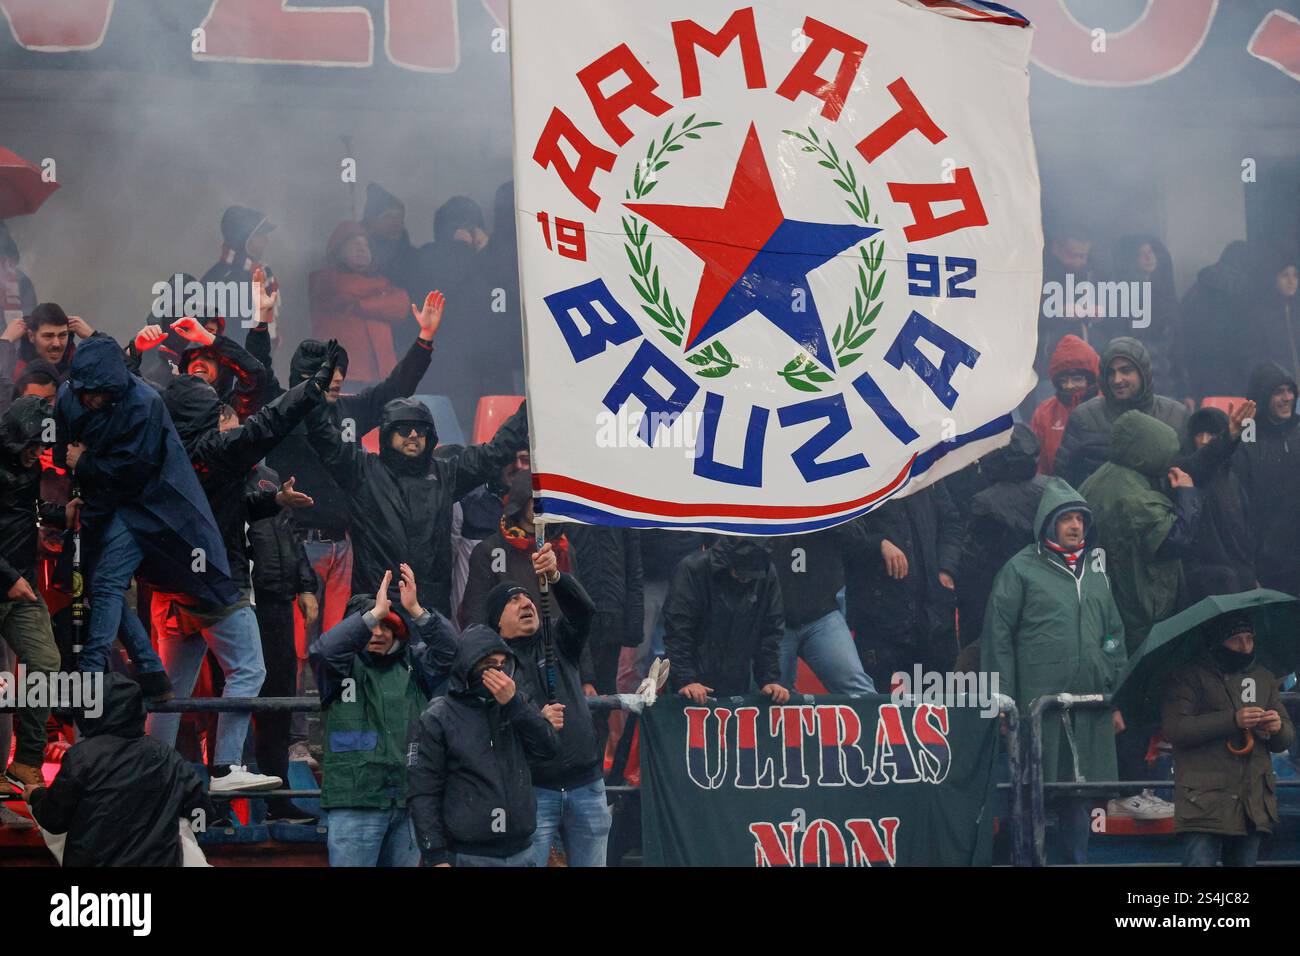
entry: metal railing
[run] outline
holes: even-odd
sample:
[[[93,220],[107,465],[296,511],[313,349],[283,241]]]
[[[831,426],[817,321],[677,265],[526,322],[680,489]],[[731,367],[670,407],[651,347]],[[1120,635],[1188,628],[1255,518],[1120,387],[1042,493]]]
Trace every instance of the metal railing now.
[[[1080,709],[1109,709],[1112,695],[1093,694],[1088,695],[1056,694],[1039,697],[1031,703],[1028,716],[1029,728],[1029,753],[1026,767],[1029,791],[1029,819],[1021,831],[1027,830],[1030,841],[1029,853],[1021,857],[1026,861],[1015,865],[1046,866],[1046,790],[1105,794],[1133,788],[1173,789],[1173,779],[1147,781],[1073,781],[1045,782],[1043,763],[1043,717],[1050,711]],[[1294,705],[1300,703],[1300,693],[1289,692],[1279,695],[1284,703]],[[1299,779],[1277,780],[1278,787],[1300,787]]]

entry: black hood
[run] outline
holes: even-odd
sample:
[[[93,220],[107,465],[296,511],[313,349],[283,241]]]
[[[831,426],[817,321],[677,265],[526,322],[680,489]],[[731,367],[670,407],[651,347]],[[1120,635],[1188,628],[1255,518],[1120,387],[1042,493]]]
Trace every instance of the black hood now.
[[[1258,250],[1245,240],[1235,240],[1226,246],[1217,263],[1203,268],[1198,274],[1198,283],[1214,291],[1230,296],[1252,298],[1258,293],[1261,278],[1260,257]]]
[[[1146,346],[1139,340],[1129,337],[1117,337],[1108,344],[1102,354],[1100,364],[1101,390],[1107,405],[1123,410],[1136,409],[1146,411],[1154,405],[1155,388],[1152,379],[1152,364],[1150,354]],[[1142,381],[1142,387],[1133,399],[1121,403],[1111,394],[1108,381],[1108,369],[1110,362],[1118,357],[1128,358],[1139,370]]]
[[[391,209],[406,209],[401,200],[378,184],[371,182],[366,189],[366,197],[362,217],[362,221],[371,220]]]
[[[462,697],[469,696],[477,697],[470,688],[470,674],[474,667],[488,655],[494,653],[504,653],[518,665],[517,658],[500,635],[486,625],[470,625],[461,635],[457,654],[451,668],[448,690],[452,694]]]
[[[203,380],[191,375],[180,375],[173,380],[164,393],[164,401],[178,433],[188,451],[197,438],[218,428],[221,402],[216,390]]]
[[[1229,431],[1229,418],[1221,409],[1210,407],[1203,407],[1190,416],[1187,427],[1187,437],[1189,441],[1194,441],[1196,435],[1203,433],[1209,433],[1217,437]]]
[[[313,377],[326,357],[327,343],[319,340],[307,339],[301,342],[295,350],[290,362],[290,370],[289,387],[296,385],[302,381]],[[348,355],[343,346],[338,346],[339,360],[338,367],[346,377],[348,365]]]
[[[427,473],[433,448],[437,443],[436,425],[431,411],[422,401],[412,398],[398,398],[385,404],[381,418],[379,444],[381,461],[393,471],[400,474],[422,474]],[[420,457],[412,459],[391,448],[389,439],[396,425],[414,423],[426,425],[430,430],[424,453]]]
[[[114,399],[120,399],[126,392],[131,380],[121,349],[113,339],[105,335],[95,335],[83,341],[72,360],[68,381],[73,392],[89,391],[106,392]]]
[[[15,400],[0,419],[0,445],[6,453],[16,459],[23,449],[32,444],[41,444],[46,422],[53,418],[53,409],[49,402],[36,396],[25,396]]]
[[[767,539],[728,535],[721,535],[710,545],[711,567],[715,573],[733,569],[741,573],[747,573],[762,576],[770,566],[773,543]]]
[[[483,228],[485,224],[482,210],[474,200],[464,196],[456,196],[444,203],[435,213],[433,232],[435,243],[452,242],[457,231],[463,228]]]
[[[1246,396],[1257,404],[1257,420],[1262,427],[1288,429],[1294,427],[1298,420],[1294,407],[1292,416],[1283,423],[1274,421],[1269,410],[1269,399],[1273,392],[1280,386],[1288,384],[1296,391],[1296,380],[1277,364],[1272,362],[1259,365],[1252,371]]]
[[[123,675],[110,671],[103,675],[100,716],[94,718],[83,715],[76,716],[76,724],[83,738],[108,735],[126,738],[138,738],[144,736],[146,715],[144,695],[138,684]]]
[[[1009,444],[985,456],[980,462],[980,472],[990,482],[1021,482],[1031,480],[1037,472],[1038,457],[1040,453],[1040,442],[1029,426],[1019,422],[1013,428]]]
[[[239,206],[233,206],[226,209],[221,220],[221,229],[224,243],[242,254],[246,254],[246,242],[259,228],[266,227],[261,231],[268,232],[274,229],[274,225],[268,223],[266,214],[258,210]]]

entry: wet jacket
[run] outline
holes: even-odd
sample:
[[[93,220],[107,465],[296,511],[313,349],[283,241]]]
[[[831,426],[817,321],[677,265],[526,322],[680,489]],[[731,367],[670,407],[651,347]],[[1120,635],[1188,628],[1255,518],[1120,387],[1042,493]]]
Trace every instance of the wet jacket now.
[[[1096,351],[1086,342],[1074,335],[1066,335],[1061,339],[1051,357],[1048,374],[1054,384],[1057,376],[1069,371],[1083,371],[1092,374],[1093,386],[1069,397],[1058,389],[1056,393],[1039,404],[1032,417],[1030,427],[1041,443],[1037,469],[1044,475],[1052,474],[1057,451],[1061,443],[1070,414],[1078,405],[1097,395],[1100,372],[1100,360]]]
[[[486,603],[489,592],[498,584],[507,582],[524,587],[535,604],[540,604],[542,598],[537,576],[532,566],[533,547],[519,549],[506,540],[498,524],[497,530],[480,541],[472,549],[467,564],[466,584],[459,610],[459,620],[462,626],[470,624],[484,624],[494,627],[497,623],[486,619]],[[576,575],[582,570],[573,558],[573,547],[567,543],[562,551],[557,551],[558,570]],[[556,547],[558,530],[565,525],[548,525],[547,541]]]
[[[60,506],[40,503],[41,466],[38,460],[29,467],[21,465],[20,454],[27,445],[41,443],[46,421],[53,415],[51,406],[35,396],[26,396],[16,401],[0,418],[0,601],[9,600],[4,596],[22,576],[34,590],[39,586],[35,570],[38,538],[38,516],[43,524],[64,525],[64,509]]]
[[[1224,674],[1208,652],[1170,675],[1163,694],[1163,735],[1173,746],[1175,774],[1175,826],[1178,832],[1204,832],[1230,836],[1246,835],[1248,820],[1258,830],[1269,834],[1280,821],[1271,755],[1285,752],[1295,740],[1295,727],[1280,697],[1278,678],[1257,662],[1241,673]],[[1235,711],[1242,706],[1245,680],[1253,680],[1256,706],[1277,711],[1283,721],[1281,730],[1266,740],[1257,737],[1249,754],[1235,754],[1226,749],[1229,743],[1240,750],[1247,732],[1235,726]]]
[[[180,375],[167,389],[166,402],[221,531],[230,562],[232,579],[241,590],[250,587],[245,529],[246,522],[274,517],[281,511],[274,498],[278,489],[261,488],[251,493],[246,486],[248,472],[318,405],[323,404],[322,393],[312,381],[303,382],[232,430],[221,432],[218,428],[220,401],[211,386],[194,376]]]
[[[846,617],[859,642],[897,644],[915,643],[946,645],[950,640],[955,658],[955,593],[939,583],[939,571],[946,571],[959,579],[962,535],[961,520],[944,484],[939,482],[900,500],[889,501],[863,518],[867,538],[864,565],[848,569],[846,596]],[[881,543],[887,539],[904,552],[908,563],[907,577],[900,582],[888,576],[881,553]]]
[[[1101,394],[1081,404],[1070,415],[1054,464],[1054,472],[1076,489],[1109,458],[1111,431],[1118,416],[1129,410],[1140,411],[1170,426],[1179,438],[1183,452],[1190,451],[1190,444],[1182,442],[1189,414],[1182,402],[1155,394],[1150,357],[1145,345],[1133,338],[1122,337],[1112,340],[1101,356]],[[1112,396],[1106,377],[1106,369],[1112,360],[1121,356],[1129,359],[1139,370],[1143,383],[1134,398],[1122,403]]]
[[[56,434],[55,465],[66,468],[66,444],[79,441],[89,446],[74,470],[84,503],[81,536],[83,565],[93,569],[103,530],[114,513],[121,518],[145,554],[136,576],[164,592],[185,593],[207,604],[230,605],[239,599],[219,527],[161,395],[151,385],[128,373],[120,346],[107,335],[97,334],[85,340],[74,359],[69,379],[60,387],[55,404]],[[83,389],[108,391],[111,405],[95,412],[82,406],[76,393]],[[201,571],[194,571],[191,556],[196,548],[206,557]]]
[[[513,653],[497,633],[481,625],[465,630],[452,666],[448,695],[433,699],[412,730],[413,750],[408,758],[408,808],[425,865],[451,862],[452,853],[506,857],[525,850],[536,827],[536,800],[531,780],[530,764],[554,758],[559,751],[559,738],[549,722],[519,688],[506,706],[499,705],[477,678],[471,687],[471,670],[490,653],[502,652],[514,661]]]
[[[251,578],[257,601],[291,602],[301,593],[315,594],[319,580],[293,525],[292,509],[282,508],[273,516],[250,522],[247,534],[253,564]],[[278,489],[282,482],[273,470],[259,464],[250,474],[246,482],[246,491],[250,494]]]
[[[1049,479],[1035,516],[1036,540],[1023,548],[998,571],[987,605],[981,640],[981,668],[998,676],[998,691],[1013,698],[1023,714],[1039,696],[1058,693],[1099,694],[1112,693],[1127,662],[1124,628],[1105,573],[1092,546],[1093,525],[1083,498],[1060,479]],[[1043,768],[1046,781],[1108,781],[1118,778],[1112,718],[1108,709],[1056,711],[1045,718],[1043,726]],[[1046,544],[1061,513],[1070,511],[1085,512],[1085,539],[1077,570],[1071,571],[1066,561]]]
[[[1255,308],[1263,278],[1258,260],[1260,253],[1245,241],[1238,240],[1228,244],[1217,263],[1201,269],[1194,284],[1185,295],[1180,308],[1183,338],[1182,355],[1190,392],[1195,397],[1239,395],[1256,360],[1252,355],[1255,340],[1245,327]]]
[[[1300,593],[1300,419],[1294,409],[1289,419],[1276,421],[1268,411],[1269,397],[1278,386],[1288,383],[1295,389],[1296,381],[1277,365],[1270,363],[1256,368],[1251,376],[1248,396],[1257,403],[1254,442],[1242,441],[1233,463],[1250,502],[1256,576],[1262,586],[1294,594]]]
[[[774,542],[773,561],[780,583],[784,618],[787,628],[798,628],[818,620],[839,609],[838,592],[845,586],[846,566],[860,565],[870,557],[864,554],[866,543],[866,531],[861,521],[851,521],[828,529],[807,534],[778,537]]]
[[[309,653],[325,713],[322,802],[324,808],[377,808],[404,807],[407,790],[406,760],[408,732],[450,670],[459,646],[455,633],[447,619],[429,610],[416,622],[403,617],[415,638],[398,638],[391,654],[381,656],[366,650],[373,625],[373,597],[355,594],[348,604],[348,615],[310,644]],[[352,694],[342,693],[345,679],[353,680]]]
[[[502,425],[490,442],[467,447],[456,456],[432,457],[437,431],[430,434],[424,454],[418,459],[407,458],[390,447],[389,438],[398,422],[419,422],[433,428],[433,416],[422,402],[412,399],[399,399],[386,404],[380,428],[380,454],[365,453],[358,442],[344,442],[330,419],[318,413],[312,417],[310,439],[323,464],[333,473],[338,484],[348,495],[353,551],[352,593],[375,593],[386,571],[409,562],[431,608],[450,616],[451,555],[451,515],[453,503],[500,471],[528,442],[526,403]]]
[[[968,644],[977,638],[984,619],[985,605],[995,577],[1005,562],[1023,548],[1037,541],[1038,527],[1035,519],[1048,478],[1037,474],[1038,440],[1028,426],[1018,423],[1013,430],[1010,443],[979,460],[979,469],[991,483],[972,498],[963,536],[960,576],[956,580],[962,644]]]
[[[82,737],[65,755],[53,784],[32,794],[31,807],[34,819],[48,832],[67,835],[63,860],[64,868],[110,866],[173,867],[182,865],[178,821],[197,823],[216,818],[204,786],[194,769],[173,749],[145,735],[145,703],[139,686],[124,676],[111,672],[104,674],[102,716],[76,719]]]
[[[284,478],[295,477],[295,489],[313,496],[314,506],[294,511],[294,521],[299,528],[320,530],[341,539],[351,520],[348,505],[348,496],[312,448],[305,425],[300,425],[268,456],[267,464]],[[345,422],[352,422],[352,433],[357,443],[380,422],[384,407],[389,401],[412,395],[429,366],[432,353],[430,345],[417,339],[383,382],[365,389],[355,395],[341,395],[335,403],[328,405],[328,413],[336,428],[342,428]],[[324,354],[325,344],[309,339],[298,346],[290,366],[290,385],[314,374]],[[269,341],[264,330],[249,332],[248,349],[256,354],[263,349],[269,362]],[[274,396],[283,392],[278,382],[273,381],[270,390]]]
[[[598,753],[594,723],[586,701],[580,665],[583,650],[587,643],[594,612],[592,600],[572,575],[562,573],[559,580],[550,590],[551,625],[556,659],[555,701],[565,706],[563,727],[559,732],[559,753],[552,758],[532,765],[533,785],[550,789],[569,789],[588,785],[602,776],[603,754]],[[541,627],[531,636],[506,639],[506,643],[520,662],[515,678],[520,689],[540,707],[550,702],[543,635]]]
[[[1104,550],[1107,571],[1124,624],[1130,654],[1141,644],[1154,624],[1172,615],[1178,608],[1182,577],[1181,555],[1192,546],[1199,522],[1200,498],[1196,488],[1173,489],[1179,505],[1159,488],[1178,453],[1179,437],[1169,427],[1136,410],[1120,417],[1115,424],[1110,458],[1079,490],[1091,507],[1097,533],[1095,542]]]
[[[591,525],[570,524],[566,531],[574,561],[575,574],[595,605],[595,616],[589,641],[593,647],[611,646],[634,647],[640,644],[644,627],[644,588],[639,532],[635,530]]]
[[[775,568],[769,565],[766,573],[754,582],[743,583],[732,578],[728,562],[717,544],[707,550],[693,553],[679,561],[663,609],[665,649],[672,664],[670,676],[674,692],[694,682],[713,688],[712,695],[718,698],[748,694],[752,681],[758,687],[781,682],[780,647],[785,625],[780,585]]]
[[[1256,585],[1254,562],[1254,544],[1250,505],[1239,477],[1227,462],[1221,462],[1196,482],[1202,501],[1202,515],[1191,552],[1182,560],[1191,601],[1213,594],[1229,594],[1253,589]],[[1216,408],[1202,408],[1191,416],[1187,431],[1193,439],[1197,433],[1226,434],[1228,430],[1228,417]],[[1238,446],[1235,455],[1244,454]]]

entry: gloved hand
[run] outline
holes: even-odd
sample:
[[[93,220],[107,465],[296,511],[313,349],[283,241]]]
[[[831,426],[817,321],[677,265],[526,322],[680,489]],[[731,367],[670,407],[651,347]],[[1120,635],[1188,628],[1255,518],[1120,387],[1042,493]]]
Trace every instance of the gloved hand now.
[[[322,394],[327,393],[330,387],[336,366],[340,363],[341,350],[336,339],[332,339],[327,342],[324,357],[312,379]]]

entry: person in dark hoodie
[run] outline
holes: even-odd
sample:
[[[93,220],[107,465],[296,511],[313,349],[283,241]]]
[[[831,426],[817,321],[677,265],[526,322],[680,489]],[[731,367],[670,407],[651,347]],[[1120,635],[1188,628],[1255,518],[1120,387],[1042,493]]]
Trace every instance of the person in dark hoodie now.
[[[1272,361],[1279,363],[1293,378],[1300,377],[1300,302],[1296,293],[1300,290],[1299,257],[1293,245],[1288,244],[1275,251],[1267,265],[1265,274],[1267,283],[1253,319],[1253,331],[1256,342],[1253,354],[1255,362]]]
[[[386,574],[374,596],[356,594],[349,600],[347,617],[311,644],[310,653],[324,714],[324,751],[321,802],[328,815],[329,865],[415,867],[420,859],[406,805],[408,788],[406,763],[408,734],[455,661],[458,647],[455,631],[443,616],[424,609],[419,602],[416,579],[409,565],[401,565],[399,587],[404,616],[392,608],[388,595],[391,573]]]
[[[1132,283],[1143,283],[1147,289],[1149,311],[1144,325],[1136,315],[1129,324],[1129,334],[1145,344],[1152,359],[1153,374],[1167,392],[1180,399],[1188,394],[1181,361],[1178,307],[1171,256],[1166,246],[1154,236],[1136,234],[1123,236],[1113,246],[1111,280]]]
[[[1217,263],[1201,269],[1194,284],[1185,295],[1181,304],[1182,338],[1182,359],[1190,394],[1196,398],[1237,395],[1255,361],[1251,355],[1257,340],[1249,332],[1249,319],[1255,311],[1261,292],[1260,250],[1247,241],[1235,240],[1226,246]],[[1169,421],[1181,434],[1183,428]]]
[[[986,603],[995,578],[1005,563],[1024,547],[1035,542],[1038,531],[1034,520],[1048,477],[1036,473],[1040,458],[1038,439],[1028,426],[1020,422],[1014,426],[1009,444],[979,459],[979,469],[989,484],[973,497],[964,530],[960,563],[963,571],[956,588],[962,643],[967,646],[977,640],[984,620]]]
[[[221,224],[223,243],[219,260],[203,275],[201,282],[206,286],[211,282],[252,283],[259,266],[264,271],[266,292],[274,297],[276,314],[279,306],[279,282],[263,261],[269,235],[275,228],[262,211],[240,206],[230,206],[223,213]],[[253,316],[224,316],[228,321],[235,318],[253,320]]]
[[[1258,586],[1254,563],[1254,547],[1250,505],[1239,477],[1228,461],[1217,463],[1197,484],[1202,499],[1202,516],[1192,549],[1184,558],[1183,562],[1190,599],[1194,601],[1210,595],[1237,593]],[[1219,409],[1207,407],[1195,412],[1189,420],[1188,431],[1198,449],[1211,442],[1227,440],[1229,435],[1229,417]]]
[[[1128,410],[1137,410],[1166,424],[1180,437],[1185,434],[1189,412],[1182,402],[1156,394],[1151,362],[1146,346],[1134,338],[1120,337],[1111,341],[1101,356],[1102,381],[1101,394],[1079,405],[1071,413],[1056,456],[1053,472],[1075,488],[1080,487],[1110,456],[1111,432],[1116,420]],[[1181,451],[1190,451],[1190,444],[1184,444]]]
[[[417,251],[411,242],[405,226],[405,207],[402,201],[375,182],[367,184],[365,202],[361,222],[369,241],[374,270],[387,278],[393,285],[405,289],[414,281],[411,273],[415,265]]]
[[[0,418],[0,589],[5,590],[0,602],[0,634],[30,674],[51,673],[60,668],[60,656],[54,638],[48,609],[37,588],[36,564],[37,560],[38,520],[62,526],[71,515],[71,509],[43,504],[39,497],[41,470],[37,459],[44,446],[43,433],[53,411],[50,405],[35,396],[19,398]],[[17,748],[3,775],[14,784],[22,786],[40,782],[45,740],[45,723],[50,708],[27,708],[18,711]],[[9,760],[8,746],[0,754],[0,764]]]
[[[216,521],[163,399],[153,387],[128,372],[120,345],[111,338],[98,333],[85,341],[73,360],[68,380],[61,386],[55,403],[56,441],[54,465],[69,470],[80,491],[81,558],[83,568],[90,569],[91,614],[86,642],[76,663],[80,672],[106,671],[109,649],[118,632],[137,668],[142,688],[149,699],[164,699],[172,693],[162,664],[137,616],[125,612],[124,594],[133,575],[164,591],[188,594],[211,605],[226,606],[240,599]],[[73,548],[65,545],[63,557],[70,562]]]
[[[214,515],[229,558],[232,582],[239,590],[237,599],[217,605],[187,593],[156,589],[152,601],[153,627],[170,681],[187,696],[191,693],[206,651],[211,649],[225,673],[224,697],[257,697],[266,675],[257,620],[249,600],[250,585],[245,527],[248,522],[275,515],[281,507],[310,504],[310,498],[295,490],[292,475],[278,488],[246,492],[247,473],[322,400],[338,358],[337,345],[332,343],[314,377],[298,385],[234,429],[222,431],[219,425],[221,403],[211,385],[191,375],[178,376],[165,393],[166,405]],[[224,792],[280,787],[283,778],[249,772],[241,761],[251,714],[233,712],[220,714],[213,753],[212,790]],[[150,719],[150,735],[174,745],[180,714],[157,714]]]
[[[62,867],[178,867],[183,864],[179,825],[184,822],[201,831],[214,816],[213,807],[196,771],[173,749],[147,737],[144,731],[146,715],[144,695],[139,685],[119,673],[104,674],[98,715],[88,708],[76,720],[81,739],[65,753],[58,773],[50,786],[34,785],[25,793],[35,821],[51,834],[67,834]]]
[[[223,403],[231,406],[242,421],[262,406],[267,390],[268,371],[251,353],[223,334],[210,331],[197,317],[182,317],[171,324],[170,331],[186,344],[175,357],[175,375],[193,375],[212,386]],[[153,373],[144,376],[145,355],[167,347],[168,331],[161,326],[151,325],[141,329],[127,349],[128,366],[134,374],[140,374],[161,390],[168,387],[173,376],[170,361],[152,364]]]
[[[434,699],[413,728],[408,763],[407,802],[424,866],[532,866],[531,838],[536,827],[537,806],[530,765],[554,759],[561,753],[558,732],[515,684],[519,661],[500,635],[486,626],[474,625],[463,632],[451,672],[448,694]]]
[[[779,579],[771,560],[772,542],[723,534],[707,549],[685,556],[676,568],[664,608],[666,650],[672,665],[670,676],[673,691],[700,705],[711,695],[721,698],[749,694],[754,686],[779,705],[789,700],[789,689],[781,684],[781,646],[785,624]]]
[[[346,442],[329,414],[315,413],[310,420],[310,442],[345,494],[351,515],[350,533],[353,546],[352,593],[372,593],[387,570],[402,563],[410,563],[420,581],[427,582],[429,604],[445,616],[450,614],[451,567],[451,505],[494,475],[528,445],[527,403],[501,425],[491,442],[466,447],[458,456],[432,456],[438,438],[432,412],[417,399],[396,399],[386,404],[380,425],[379,454],[367,453],[358,442]]]
[[[1253,436],[1243,435],[1240,452],[1234,456],[1234,466],[1250,501],[1256,575],[1261,586],[1300,595],[1300,430],[1296,429],[1300,421],[1296,411],[1297,381],[1276,364],[1268,363],[1256,367],[1251,374],[1248,395],[1257,407]]]
[[[532,702],[547,702],[540,711],[558,731],[559,752],[554,758],[532,764],[532,778],[537,804],[537,826],[532,839],[532,866],[546,867],[553,841],[560,839],[569,867],[605,867],[611,816],[604,787],[602,754],[584,691],[580,663],[595,614],[595,604],[573,576],[559,571],[553,550],[534,551],[532,562],[537,580],[547,580],[548,590],[541,598],[547,624],[540,619],[538,605],[525,587],[511,583],[498,584],[488,595],[486,614],[489,626],[499,633],[520,663],[514,676],[520,688]],[[555,663],[548,662],[547,639]]]

